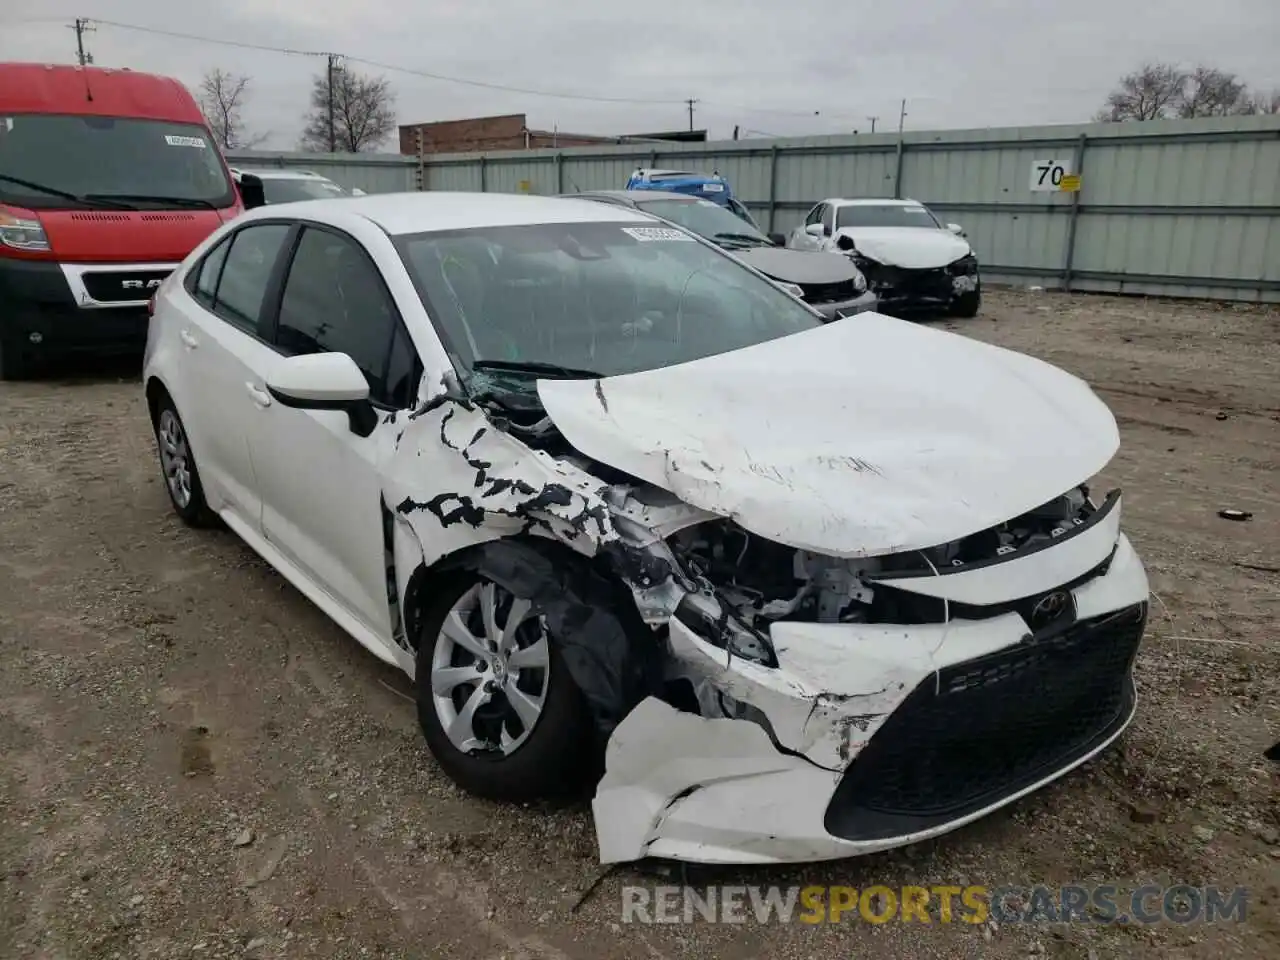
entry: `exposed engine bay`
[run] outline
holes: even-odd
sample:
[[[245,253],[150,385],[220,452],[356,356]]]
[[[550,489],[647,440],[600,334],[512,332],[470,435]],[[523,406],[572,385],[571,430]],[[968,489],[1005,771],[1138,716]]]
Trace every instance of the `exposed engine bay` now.
[[[730,520],[714,520],[681,530],[667,541],[689,578],[706,583],[746,626],[761,629],[778,620],[824,623],[940,623],[948,614],[941,604],[926,597],[915,597],[875,583],[871,575],[952,570],[1018,553],[1052,541],[1086,521],[1096,508],[1082,485],[1017,518],[956,541],[922,551],[856,560],[833,558],[776,543],[752,534]]]

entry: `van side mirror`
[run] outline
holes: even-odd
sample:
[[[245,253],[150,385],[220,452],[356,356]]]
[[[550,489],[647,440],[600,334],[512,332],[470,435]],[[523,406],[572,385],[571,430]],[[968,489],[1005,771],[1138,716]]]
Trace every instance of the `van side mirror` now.
[[[239,179],[238,186],[242,203],[247,211],[266,204],[263,183],[260,177],[250,173],[242,173]]]

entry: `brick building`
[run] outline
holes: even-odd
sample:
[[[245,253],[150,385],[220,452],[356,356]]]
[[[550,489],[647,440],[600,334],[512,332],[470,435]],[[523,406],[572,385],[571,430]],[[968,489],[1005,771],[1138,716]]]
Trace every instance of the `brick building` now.
[[[422,134],[423,152],[428,154],[457,153],[617,144],[633,140],[660,140],[706,142],[706,130],[609,137],[530,129],[525,114],[507,115],[401,125],[399,129],[401,155],[417,156],[416,135],[419,130]]]

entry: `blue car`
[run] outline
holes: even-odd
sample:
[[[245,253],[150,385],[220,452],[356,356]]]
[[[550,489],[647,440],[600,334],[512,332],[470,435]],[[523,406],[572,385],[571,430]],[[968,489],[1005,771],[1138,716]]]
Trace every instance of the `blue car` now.
[[[729,184],[726,179],[715,171],[710,174],[671,169],[653,169],[639,168],[633,173],[625,186],[625,190],[650,190],[683,194],[711,201],[726,208],[756,229],[760,229],[743,204],[734,198]]]

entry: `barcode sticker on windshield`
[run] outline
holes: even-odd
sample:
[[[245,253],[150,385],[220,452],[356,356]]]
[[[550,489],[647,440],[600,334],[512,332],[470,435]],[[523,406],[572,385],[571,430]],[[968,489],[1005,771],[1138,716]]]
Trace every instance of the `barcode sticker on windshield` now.
[[[202,149],[206,147],[206,143],[204,139],[197,137],[166,135],[164,138],[167,144],[173,146],[182,146],[193,147]]]
[[[693,237],[678,230],[658,227],[639,227],[635,228],[621,228],[623,232],[640,242],[663,241],[682,241],[695,242]]]

